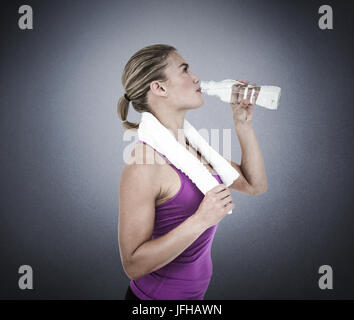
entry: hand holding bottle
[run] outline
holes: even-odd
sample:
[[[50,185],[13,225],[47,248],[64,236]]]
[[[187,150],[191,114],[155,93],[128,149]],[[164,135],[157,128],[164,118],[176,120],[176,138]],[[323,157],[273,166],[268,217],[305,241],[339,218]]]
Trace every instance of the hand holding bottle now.
[[[245,85],[243,93],[245,99],[249,91],[251,92],[250,100],[252,104],[257,104],[255,105],[261,106],[270,110],[277,110],[279,104],[281,93],[281,88],[276,86],[261,86],[255,87],[251,85]],[[246,82],[243,82],[230,79],[226,79],[221,81],[201,81],[201,85],[202,93],[213,96],[217,96],[223,101],[227,103],[231,103],[232,88],[235,84],[239,85]],[[257,92],[257,96],[255,100],[256,91]]]
[[[248,90],[248,85],[249,81],[236,80],[245,85],[239,84],[234,84],[232,87],[232,91],[230,103],[233,115],[234,122],[245,124],[246,123],[251,123],[252,119],[253,111],[253,105],[257,99],[260,89],[256,84],[252,84],[254,90]],[[247,91],[246,98],[244,98],[245,94],[245,91]]]

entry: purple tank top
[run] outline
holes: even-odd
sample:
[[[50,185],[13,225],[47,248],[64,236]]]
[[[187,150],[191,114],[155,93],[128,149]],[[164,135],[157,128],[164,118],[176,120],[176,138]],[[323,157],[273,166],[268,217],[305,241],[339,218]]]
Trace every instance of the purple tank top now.
[[[178,256],[169,263],[161,268],[143,276],[136,280],[131,280],[130,285],[131,289],[138,298],[142,300],[202,300],[207,290],[212,274],[211,246],[218,223],[203,232],[197,239]],[[177,172],[181,181],[181,186],[177,194],[168,200],[155,207],[155,221],[152,239],[160,237],[176,227],[186,219],[195,213],[204,197],[204,195],[189,178],[189,177],[177,168],[163,155],[159,153]],[[212,174],[221,185],[222,181],[218,174]],[[140,140],[138,141],[148,145],[146,142]]]

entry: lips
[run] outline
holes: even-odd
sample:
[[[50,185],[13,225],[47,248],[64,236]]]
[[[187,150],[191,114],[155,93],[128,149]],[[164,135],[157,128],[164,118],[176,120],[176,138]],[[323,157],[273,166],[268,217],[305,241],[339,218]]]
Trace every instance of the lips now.
[[[200,87],[195,91],[201,92],[201,88]]]

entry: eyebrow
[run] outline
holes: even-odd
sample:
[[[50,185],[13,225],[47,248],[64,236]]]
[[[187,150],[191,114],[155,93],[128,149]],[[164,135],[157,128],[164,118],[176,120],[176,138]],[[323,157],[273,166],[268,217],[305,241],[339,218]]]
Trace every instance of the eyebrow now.
[[[185,66],[189,67],[189,64],[185,63],[183,63],[177,68],[183,67],[181,66]]]

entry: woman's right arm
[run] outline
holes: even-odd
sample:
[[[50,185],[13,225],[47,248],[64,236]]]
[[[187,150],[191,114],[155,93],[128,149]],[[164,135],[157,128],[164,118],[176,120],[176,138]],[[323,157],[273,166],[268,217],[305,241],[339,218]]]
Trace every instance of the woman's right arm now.
[[[135,280],[162,267],[170,262],[178,256],[202,234],[206,229],[206,225],[198,215],[192,215],[175,228],[166,234],[158,238],[151,239],[154,225],[155,213],[155,201],[160,191],[160,186],[156,183],[159,165],[139,164],[126,165],[122,173],[119,189],[119,207],[118,238],[121,258],[124,269],[129,278]]]
[[[230,192],[224,184],[220,184],[207,192],[204,197],[196,212],[175,228],[159,238],[152,239],[155,216],[155,202],[160,192],[160,188],[158,176],[161,171],[158,163],[154,164],[147,164],[143,161],[145,152],[139,152],[138,147],[133,151],[132,156],[137,155],[137,161],[124,167],[121,177],[119,189],[119,204],[118,237],[120,254],[124,270],[130,279],[135,280],[164,266],[173,260],[195,241],[205,230],[214,225],[226,216],[228,211],[235,207]]]

